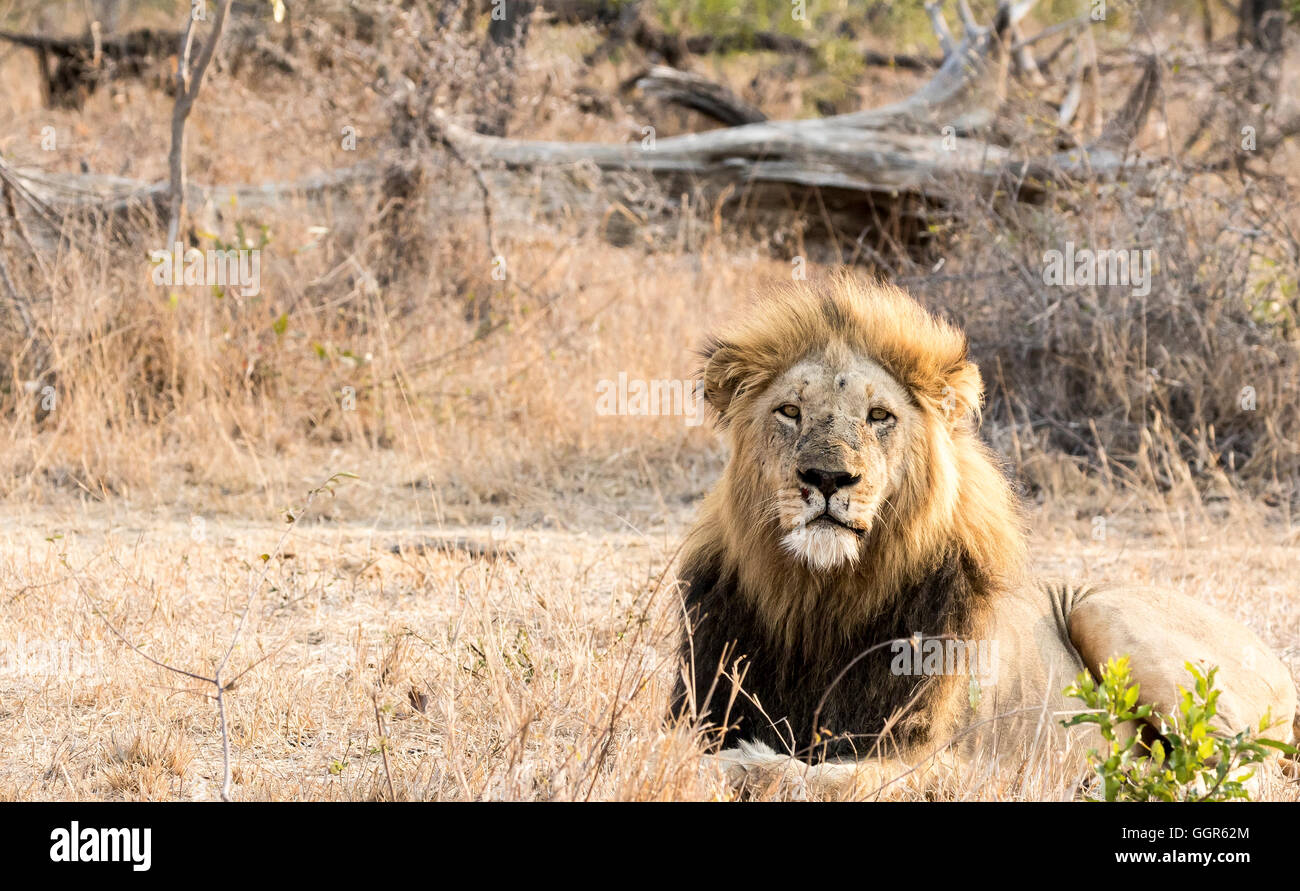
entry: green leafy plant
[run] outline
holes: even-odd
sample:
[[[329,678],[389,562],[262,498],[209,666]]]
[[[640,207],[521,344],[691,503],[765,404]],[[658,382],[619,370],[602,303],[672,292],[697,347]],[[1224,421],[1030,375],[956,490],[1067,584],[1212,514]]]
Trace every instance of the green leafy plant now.
[[[1273,722],[1267,713],[1256,729],[1247,728],[1232,736],[1214,726],[1220,690],[1215,687],[1216,666],[1205,671],[1190,662],[1184,663],[1194,682],[1190,689],[1179,686],[1178,714],[1166,714],[1155,711],[1152,705],[1138,705],[1139,685],[1131,682],[1129,657],[1109,658],[1099,682],[1088,672],[1082,672],[1064,694],[1082,700],[1088,710],[1061,722],[1065,727],[1095,723],[1105,743],[1105,751],[1089,750],[1089,760],[1103,784],[1105,801],[1219,801],[1249,798],[1248,780],[1255,774],[1252,765],[1263,762],[1274,750],[1295,755],[1296,747],[1261,736]],[[1145,722],[1159,732],[1159,737],[1146,744],[1140,732],[1127,737],[1123,725],[1137,721]]]

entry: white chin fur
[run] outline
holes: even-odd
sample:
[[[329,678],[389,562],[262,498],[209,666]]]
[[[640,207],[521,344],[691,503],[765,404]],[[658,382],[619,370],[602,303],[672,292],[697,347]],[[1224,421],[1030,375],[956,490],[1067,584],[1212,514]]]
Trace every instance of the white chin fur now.
[[[817,523],[810,527],[801,526],[789,532],[782,540],[782,545],[787,552],[803,561],[814,571],[827,571],[846,563],[853,564],[859,557],[859,541],[857,536],[850,531],[830,524]]]

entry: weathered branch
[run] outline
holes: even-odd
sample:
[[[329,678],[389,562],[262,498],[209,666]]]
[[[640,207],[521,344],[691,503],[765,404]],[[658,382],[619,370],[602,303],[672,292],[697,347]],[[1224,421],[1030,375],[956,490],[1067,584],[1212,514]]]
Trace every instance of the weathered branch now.
[[[65,174],[10,167],[0,158],[0,183],[17,194],[22,203],[13,202],[0,217],[0,222],[12,216],[18,226],[31,229],[34,249],[49,252],[63,235],[63,219],[89,213],[111,221],[142,213],[151,221],[164,220],[170,206],[171,188],[170,181],[147,182],[119,177],[90,174]],[[185,204],[189,207],[234,207],[251,210],[282,205],[293,200],[314,200],[379,183],[389,173],[416,163],[407,157],[387,164],[370,161],[294,181],[262,184],[204,185],[185,181]]]
[[[630,77],[623,85],[624,89],[635,88],[662,101],[693,110],[728,126],[733,126],[764,121],[768,119],[761,110],[739,98],[726,86],[691,73],[663,66],[657,66]]]
[[[967,39],[977,36],[982,30],[978,24],[969,5],[968,0],[958,0],[958,6],[959,16],[962,22],[963,31]]]
[[[931,21],[932,28],[939,42],[941,50],[945,58],[951,56],[956,47],[956,42],[942,13],[942,2],[925,2],[924,8]]]
[[[1004,100],[1012,28],[1027,15],[1035,0],[1012,5],[1006,2],[1000,4],[989,27],[968,36],[949,53],[940,69],[922,88],[898,103],[825,119],[829,123],[860,128],[924,130],[934,133],[949,125],[959,132],[976,130],[989,124]]]
[[[1044,77],[1017,26],[1013,26],[1010,32],[1016,41],[1012,48],[1012,57],[1020,74],[1032,85],[1039,88],[1047,86],[1047,81]]]
[[[1142,75],[1120,110],[1105,126],[1098,142],[1112,148],[1125,148],[1134,140],[1144,125],[1160,88],[1161,78],[1161,67],[1157,58],[1153,54],[1148,59]]]
[[[769,183],[885,194],[911,193],[939,200],[953,197],[953,180],[998,181],[1009,174],[1019,178],[1028,170],[1036,177],[1050,177],[1054,171],[1070,176],[1102,177],[1117,174],[1126,166],[1120,158],[1082,150],[1033,162],[1014,156],[1010,150],[975,139],[825,126],[819,121],[773,121],[657,140],[651,149],[640,144],[566,143],[484,137],[439,118],[440,133],[464,156],[517,171],[587,165],[606,171],[627,171],[665,177],[689,176],[738,183]]]
[[[201,89],[202,81],[220,38],[232,0],[223,0],[218,7],[209,38],[204,44],[193,72],[188,68],[194,37],[194,18],[191,12],[178,57],[176,76],[177,93],[173,112],[171,132],[171,149],[169,155],[170,189],[170,203],[167,234],[167,245],[173,244],[178,236],[185,195],[185,167],[184,162],[186,122]]]

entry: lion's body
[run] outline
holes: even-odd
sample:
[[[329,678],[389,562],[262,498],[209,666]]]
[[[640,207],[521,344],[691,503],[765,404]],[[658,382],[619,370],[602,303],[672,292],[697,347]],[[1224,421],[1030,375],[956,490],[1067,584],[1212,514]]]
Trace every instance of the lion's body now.
[[[704,391],[733,447],[724,477],[706,501],[683,556],[685,632],[673,714],[700,718],[713,727],[723,762],[741,772],[797,759],[910,764],[939,750],[1015,752],[1046,742],[1066,749],[1058,715],[1069,706],[1061,692],[1084,667],[1094,670],[1110,655],[1130,655],[1145,699],[1171,710],[1187,659],[1220,665],[1221,713],[1233,727],[1256,722],[1268,709],[1290,735],[1296,695],[1289,673],[1249,629],[1182,595],[1030,581],[1024,575],[1025,530],[1017,501],[997,463],[975,433],[982,383],[960,332],[928,314],[899,290],[839,277],[819,286],[795,285],[770,298],[708,349]]]

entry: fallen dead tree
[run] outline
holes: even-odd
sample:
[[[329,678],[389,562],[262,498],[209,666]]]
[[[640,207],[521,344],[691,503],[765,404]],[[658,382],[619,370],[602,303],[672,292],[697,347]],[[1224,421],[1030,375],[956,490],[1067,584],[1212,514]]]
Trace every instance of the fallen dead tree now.
[[[178,53],[184,32],[174,30],[143,28],[112,35],[101,35],[97,28],[80,37],[57,37],[0,30],[0,40],[35,51],[44,101],[50,107],[78,108],[103,84],[120,79],[138,79],[156,75],[159,84],[166,84],[164,64]],[[262,21],[244,17],[231,31],[237,59],[250,59],[259,66],[293,74],[299,73],[299,65],[292,55],[266,36]],[[201,41],[192,48],[197,53],[202,51]]]
[[[63,235],[66,220],[94,216],[112,228],[136,216],[143,224],[157,227],[166,223],[171,194],[170,181],[149,182],[107,175],[50,173],[42,170],[12,167],[0,158],[0,240],[10,231],[30,248],[42,252],[52,250]],[[185,202],[201,220],[224,208],[234,208],[243,213],[281,206],[295,200],[318,201],[359,188],[371,187],[383,181],[385,176],[414,163],[409,160],[386,162],[364,162],[330,172],[293,181],[258,184],[209,185],[187,182],[185,186]]]
[[[1051,187],[1141,175],[1153,161],[1132,157],[1128,146],[1146,119],[1159,86],[1160,68],[1150,58],[1128,101],[1094,142],[1065,151],[1001,144],[990,130],[1005,102],[1007,73],[1016,42],[1013,33],[1031,2],[1001,3],[987,28],[966,20],[961,41],[945,36],[946,61],[916,93],[890,105],[819,119],[784,121],[759,120],[712,131],[623,143],[562,143],[502,138],[474,132],[418,100],[426,92],[412,84],[390,101],[396,115],[407,116],[394,128],[426,133],[420,144],[402,143],[399,154],[297,181],[264,185],[187,186],[184,199],[200,215],[233,206],[246,211],[296,200],[309,200],[406,179],[441,145],[452,157],[434,165],[439,186],[428,199],[453,211],[490,199],[497,219],[527,224],[549,216],[581,213],[608,218],[613,207],[626,227],[651,227],[686,194],[702,194],[720,208],[730,202],[752,208],[766,204],[787,215],[814,209],[833,220],[824,226],[857,235],[887,219],[902,220],[909,233],[925,233],[928,210],[975,191],[1005,200],[1036,201]],[[9,196],[10,216],[31,229],[34,241],[58,238],[62,216],[100,212],[118,220],[139,212],[156,217],[168,194],[167,184],[7,168],[0,161],[0,180]],[[653,69],[641,77],[666,90],[692,90],[694,99],[720,108],[720,96],[731,105],[720,114],[758,117],[762,112],[740,110],[736,100],[678,73]],[[7,225],[0,205],[0,227]]]
[[[991,141],[985,133],[1005,101],[1007,72],[1015,42],[1011,34],[1034,3],[1000,4],[989,27],[981,27],[964,18],[964,38],[958,43],[944,30],[940,37],[947,50],[945,63],[917,92],[891,105],[819,119],[788,121],[763,120],[718,130],[621,144],[550,142],[486,137],[466,129],[435,110],[429,116],[437,138],[478,169],[523,172],[570,168],[596,170],[603,174],[635,174],[658,179],[669,193],[678,193],[686,183],[708,183],[716,194],[739,194],[776,186],[785,191],[778,199],[798,204],[806,194],[834,195],[841,206],[859,203],[863,216],[855,224],[860,229],[883,210],[922,215],[927,207],[977,188],[1019,200],[1037,200],[1051,184],[1067,185],[1131,175],[1147,165],[1127,155],[1128,145],[1145,120],[1158,85],[1159,67],[1150,63],[1128,101],[1098,140],[1087,146],[1037,157]],[[702,96],[695,81],[667,76],[664,91],[688,82]]]
[[[157,68],[161,62],[176,51],[180,37],[179,32],[147,29],[101,38],[96,32],[81,38],[64,38],[0,31],[0,40],[33,50],[36,54],[43,96],[47,105],[55,107],[79,108],[101,83],[111,77],[140,77]]]

